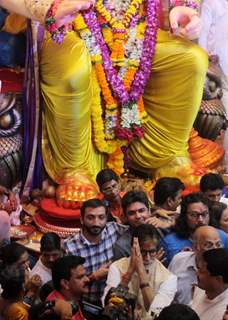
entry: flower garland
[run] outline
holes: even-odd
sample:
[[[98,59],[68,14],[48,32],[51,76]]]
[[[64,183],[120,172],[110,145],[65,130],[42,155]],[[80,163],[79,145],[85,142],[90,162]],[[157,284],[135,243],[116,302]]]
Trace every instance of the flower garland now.
[[[144,132],[142,123],[146,116],[143,103],[142,95],[147,81],[150,75],[152,66],[152,62],[155,49],[158,20],[157,22],[156,4],[154,0],[149,0],[145,6],[142,6],[142,0],[132,0],[130,5],[121,21],[117,21],[112,15],[109,9],[103,5],[102,0],[98,0],[95,8],[99,14],[98,18],[94,10],[89,10],[76,18],[75,23],[75,28],[85,42],[87,48],[90,53],[104,102],[104,111],[105,119],[103,127],[98,118],[102,119],[102,109],[93,118],[94,127],[99,128],[100,132],[104,130],[105,134],[103,134],[102,139],[95,139],[96,145],[100,151],[113,154],[109,148],[105,147],[105,142],[109,145],[112,139],[120,142],[116,144],[116,154],[118,148],[129,145],[134,137],[141,138]],[[143,7],[143,15],[137,15],[140,10],[140,6]],[[120,66],[120,70],[116,70],[115,66]]]
[[[170,0],[170,9],[171,9],[177,6],[185,6],[195,10],[198,12],[199,12],[200,4],[199,6],[199,1],[189,0]]]
[[[51,37],[56,43],[60,44],[62,43],[64,38],[67,33],[68,32],[72,30],[72,25],[70,24],[64,25],[58,28],[56,24],[55,15],[59,5],[64,1],[62,0],[54,0],[46,15],[45,21],[45,25],[46,29],[50,32],[51,36]]]

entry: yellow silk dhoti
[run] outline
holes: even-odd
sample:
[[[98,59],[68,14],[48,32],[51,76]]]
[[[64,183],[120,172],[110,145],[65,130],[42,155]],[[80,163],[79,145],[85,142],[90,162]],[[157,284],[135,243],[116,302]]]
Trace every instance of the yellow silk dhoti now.
[[[58,183],[62,181],[65,177],[73,175],[80,169],[93,176],[104,166],[104,156],[97,151],[93,145],[92,139],[91,116],[91,102],[93,95],[92,81],[91,77],[92,67],[89,54],[83,41],[79,38],[75,32],[71,32],[66,36],[62,45],[55,44],[50,38],[45,40],[42,48],[41,65],[41,87],[44,100],[44,130],[42,148],[42,152],[45,168],[51,178]]]
[[[91,102],[93,94],[91,71],[92,68],[89,55],[84,43],[76,33],[72,32],[66,36],[62,44],[58,45],[49,39],[44,40],[41,61],[41,85],[44,101],[45,134],[43,140],[43,156],[45,167],[49,175],[57,182],[66,175],[74,173],[77,169],[83,169],[95,176],[100,169],[105,166],[104,156],[95,149],[93,142],[91,124]],[[140,140],[134,141],[129,150],[129,156],[135,165],[147,169],[156,169],[168,163],[177,157],[188,157],[188,140],[190,132],[201,102],[203,85],[207,68],[207,54],[196,45],[179,37],[175,37],[164,31],[159,30],[151,76],[146,87],[144,95],[145,108],[148,114],[148,120],[145,126],[145,136]]]
[[[143,137],[140,141],[136,141],[131,145],[129,155],[136,165],[148,169],[157,169],[169,163],[177,157],[188,157],[188,142],[190,131],[197,114],[201,102],[204,82],[208,64],[207,54],[196,45],[191,42],[169,34],[168,32],[160,31],[158,37],[151,75],[144,92],[144,104],[149,117],[145,127],[145,133]]]

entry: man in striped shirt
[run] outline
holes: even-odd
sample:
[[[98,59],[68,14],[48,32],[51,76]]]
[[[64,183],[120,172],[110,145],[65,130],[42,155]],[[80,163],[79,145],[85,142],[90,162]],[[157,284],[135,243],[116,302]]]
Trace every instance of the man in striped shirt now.
[[[100,304],[100,300],[104,289],[109,266],[113,258],[113,246],[119,237],[128,228],[114,222],[107,223],[107,212],[103,202],[97,199],[91,199],[84,202],[81,209],[81,222],[82,228],[79,233],[72,237],[65,240],[64,243],[64,249],[67,254],[76,255],[85,258],[84,266],[86,270],[86,274],[88,275],[90,280],[89,289],[89,293],[83,298],[94,304]]]

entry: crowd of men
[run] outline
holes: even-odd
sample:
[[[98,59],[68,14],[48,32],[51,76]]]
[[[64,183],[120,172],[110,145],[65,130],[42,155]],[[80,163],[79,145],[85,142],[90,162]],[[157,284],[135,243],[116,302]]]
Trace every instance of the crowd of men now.
[[[106,319],[121,319],[120,314],[126,315],[124,319],[133,319],[129,314],[134,313],[134,319],[184,320],[227,320],[226,310],[228,303],[228,253],[227,206],[223,197],[224,182],[218,174],[211,173],[202,177],[200,185],[201,191],[182,196],[185,185],[177,178],[160,178],[153,189],[154,200],[150,199],[143,190],[134,190],[121,194],[119,177],[111,170],[105,169],[98,174],[97,180],[102,196],[98,199],[91,199],[83,203],[81,209],[81,228],[78,233],[62,241],[56,233],[45,233],[41,240],[39,259],[31,271],[29,267],[29,256],[25,247],[15,242],[1,245],[1,258],[2,262],[0,280],[2,292],[0,302],[0,319],[12,320],[43,319],[101,319],[106,311]],[[125,296],[129,295],[136,302],[131,311],[127,302],[124,307],[125,298],[117,296],[119,292],[125,292]],[[222,203],[220,219],[217,214],[219,203]],[[110,306],[118,311],[116,315],[110,311]]]

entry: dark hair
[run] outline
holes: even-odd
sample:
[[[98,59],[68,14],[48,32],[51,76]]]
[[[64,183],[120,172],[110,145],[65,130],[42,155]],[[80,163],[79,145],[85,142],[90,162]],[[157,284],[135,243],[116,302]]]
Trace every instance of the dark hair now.
[[[222,190],[224,187],[224,182],[222,178],[219,174],[213,173],[208,173],[203,176],[200,181],[200,190],[203,192],[205,192],[209,190],[213,191],[218,189]]]
[[[188,306],[183,304],[172,304],[164,308],[156,319],[157,320],[200,320],[200,319],[196,312]]]
[[[28,251],[27,250],[26,247],[16,242],[13,242],[1,248],[1,256],[4,265],[11,265],[17,262],[24,253]]]
[[[213,226],[216,228],[220,228],[220,220],[222,216],[223,211],[227,208],[227,205],[224,203],[215,201],[211,203],[210,208],[210,213],[212,221]]]
[[[85,211],[88,208],[93,208],[104,207],[107,215],[107,209],[103,202],[101,200],[94,198],[83,202],[80,212],[81,213],[81,217],[84,217]]]
[[[170,196],[173,200],[175,198],[180,190],[184,190],[186,188],[185,187],[181,180],[177,178],[169,177],[165,177],[158,179],[155,185],[154,190],[154,199],[155,205],[163,205],[167,200]]]
[[[100,190],[102,190],[102,186],[106,183],[112,180],[119,181],[119,178],[115,172],[111,169],[103,169],[98,173],[96,177],[96,181],[98,185]]]
[[[42,285],[42,286],[39,290],[39,297],[42,302],[45,302],[50,293],[54,290],[53,284],[52,281],[53,280],[49,281]]]
[[[132,235],[132,239],[135,237],[137,237],[140,244],[141,244],[148,240],[148,239],[155,240],[153,239],[160,240],[160,237],[155,227],[151,225],[147,224],[143,224],[135,228]]]
[[[197,203],[200,202],[202,203],[209,208],[209,203],[210,203],[208,199],[203,193],[199,192],[195,192],[183,197],[181,205],[181,211],[179,217],[177,218],[174,230],[179,238],[188,238],[190,235],[190,230],[187,221],[187,214],[188,206],[193,203]]]
[[[211,276],[221,276],[223,279],[224,283],[228,284],[228,249],[226,248],[219,248],[217,249],[212,249],[207,251],[203,253],[203,258],[207,265],[207,270],[210,272]]]
[[[125,215],[126,215],[128,206],[132,204],[133,203],[138,202],[143,203],[149,210],[149,201],[148,197],[146,193],[142,191],[136,191],[132,190],[134,191],[130,191],[125,194],[122,199],[122,206],[124,214]]]
[[[23,289],[23,287],[25,279],[25,274],[24,270],[13,265],[7,267],[1,272],[0,276],[0,280],[1,286],[3,290],[1,296],[5,299],[11,300],[12,299],[17,299],[20,295]]]
[[[52,269],[52,279],[53,285],[56,290],[60,290],[61,288],[61,280],[64,279],[69,280],[71,276],[71,270],[76,268],[79,266],[84,264],[85,260],[85,259],[79,256],[75,256],[69,255],[71,256],[65,256],[58,259],[54,262]]]
[[[45,251],[49,251],[48,252],[56,250],[60,250],[61,248],[61,240],[59,236],[55,233],[53,232],[49,232],[51,233],[46,233],[42,236],[40,244],[40,249],[41,253]]]

